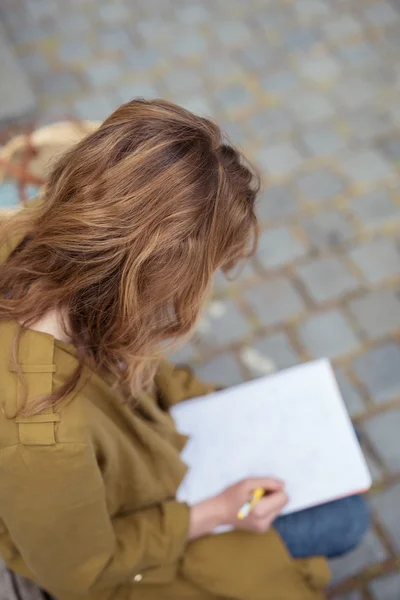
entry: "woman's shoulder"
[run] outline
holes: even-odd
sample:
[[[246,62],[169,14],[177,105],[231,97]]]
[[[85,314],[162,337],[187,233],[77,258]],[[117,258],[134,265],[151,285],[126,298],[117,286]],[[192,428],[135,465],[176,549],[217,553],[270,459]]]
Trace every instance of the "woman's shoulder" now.
[[[53,390],[67,381],[78,364],[77,358],[70,352],[67,344],[59,344],[51,335],[31,330],[23,331],[18,346],[18,368],[12,360],[12,351],[19,325],[13,322],[0,322],[0,448],[19,444],[28,445],[51,446],[60,442],[65,443],[75,442],[80,443],[91,443],[83,399],[87,396],[87,386],[78,385],[74,393],[74,398],[68,398],[58,407],[49,407],[37,412],[20,413],[22,405],[29,406],[50,395]]]

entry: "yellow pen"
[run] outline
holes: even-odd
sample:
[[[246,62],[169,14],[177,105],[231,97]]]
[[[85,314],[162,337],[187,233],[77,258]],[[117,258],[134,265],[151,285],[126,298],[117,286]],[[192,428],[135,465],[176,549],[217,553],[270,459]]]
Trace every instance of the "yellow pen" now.
[[[245,519],[250,513],[255,506],[261,499],[265,494],[265,490],[262,488],[257,488],[253,493],[250,501],[245,503],[238,511],[237,518],[241,520]]]

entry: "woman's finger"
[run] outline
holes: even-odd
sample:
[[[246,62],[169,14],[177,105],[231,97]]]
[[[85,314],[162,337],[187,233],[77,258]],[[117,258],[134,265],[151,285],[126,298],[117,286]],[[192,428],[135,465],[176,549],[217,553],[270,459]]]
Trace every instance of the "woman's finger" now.
[[[277,491],[267,496],[258,502],[251,513],[254,517],[258,518],[262,518],[267,517],[271,514],[278,512],[279,513],[288,502],[288,498],[285,492],[281,491]]]

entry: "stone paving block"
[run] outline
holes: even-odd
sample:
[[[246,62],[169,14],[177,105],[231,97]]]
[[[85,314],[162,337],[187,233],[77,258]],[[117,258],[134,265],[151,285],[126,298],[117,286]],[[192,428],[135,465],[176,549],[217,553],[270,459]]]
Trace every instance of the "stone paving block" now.
[[[300,71],[303,76],[314,82],[321,83],[326,83],[331,82],[339,76],[341,70],[339,62],[333,58],[328,56],[323,56],[321,57],[310,58],[303,61],[300,66]]]
[[[126,19],[130,17],[130,13],[127,5],[120,3],[114,3],[100,4],[99,10],[99,14],[101,19],[105,22],[115,24],[123,23]]]
[[[400,469],[400,439],[399,435],[400,429],[400,408],[395,408],[373,416],[363,423],[363,428],[374,445],[380,456],[383,460],[386,466],[397,473]]]
[[[332,583],[337,583],[353,576],[364,569],[387,558],[386,552],[378,536],[371,530],[366,535],[358,548],[342,557],[330,561],[329,564],[332,574]]]
[[[208,344],[212,344],[215,346],[220,346],[232,343],[249,334],[251,330],[249,321],[245,318],[236,305],[232,300],[219,301],[214,299],[206,308],[203,316],[198,326],[198,335],[202,341]]]
[[[286,334],[282,333],[277,333],[260,339],[250,345],[243,348],[239,353],[243,363],[248,367],[254,377],[270,374],[278,370],[288,368],[297,364],[301,361],[299,356],[291,344]]]
[[[303,243],[295,237],[291,230],[287,227],[281,227],[264,231],[260,236],[257,251],[257,258],[264,267],[268,269],[278,268],[290,263],[305,255],[307,250]]]
[[[347,37],[357,35],[361,33],[362,29],[361,25],[357,19],[349,15],[345,14],[340,16],[336,18],[330,19],[323,27],[324,31],[331,40],[337,41],[341,40]]]
[[[335,600],[363,600],[363,598],[360,592],[356,591],[355,591],[344,594],[346,595],[335,596]]]
[[[213,118],[214,110],[212,103],[206,98],[198,95],[194,95],[184,99],[180,97],[180,105],[197,115],[206,117]],[[175,97],[173,100],[177,100]]]
[[[50,96],[58,96],[67,95],[72,96],[78,93],[81,87],[81,84],[78,78],[75,74],[61,71],[55,73],[49,78],[45,78],[42,83],[42,89]]]
[[[339,159],[343,172],[354,182],[364,184],[376,184],[387,179],[393,178],[395,173],[390,163],[386,160],[382,154],[377,151],[371,150],[361,150],[357,152],[346,152],[340,155]]]
[[[377,290],[351,302],[350,309],[353,315],[367,335],[371,338],[378,338],[393,332],[400,326],[400,301],[398,295],[392,290]]]
[[[262,87],[268,94],[280,96],[282,94],[286,94],[291,92],[298,87],[299,83],[298,77],[291,71],[287,70],[283,70],[272,74],[265,77],[261,80]]]
[[[352,68],[359,69],[366,67],[377,66],[380,64],[380,58],[378,53],[377,53],[372,45],[364,42],[359,42],[339,48],[339,52],[341,56]]]
[[[372,103],[378,92],[374,83],[364,78],[353,77],[337,83],[334,89],[334,93],[345,108],[352,110],[358,110],[363,106],[367,106]]]
[[[267,326],[277,324],[300,314],[304,307],[303,299],[288,278],[282,277],[271,278],[267,281],[257,285],[248,286],[244,292],[244,296],[257,315],[261,323]]]
[[[289,133],[293,128],[293,121],[290,114],[285,110],[277,107],[273,107],[256,114],[248,120],[249,122],[254,129],[254,134],[263,140],[268,139],[272,136],[277,136]]]
[[[109,95],[97,94],[93,96],[87,96],[74,102],[74,111],[77,116],[82,119],[103,120],[107,117],[117,108],[120,103],[119,99]]]
[[[203,36],[193,32],[181,35],[180,35],[172,39],[171,44],[171,51],[176,55],[180,57],[197,56],[195,55],[201,54],[206,51],[207,47],[207,41]]]
[[[168,357],[168,359],[175,364],[188,364],[193,362],[198,356],[198,352],[196,348],[193,343],[189,342],[180,348]]]
[[[379,26],[393,25],[393,23],[399,20],[399,14],[389,2],[379,1],[366,8],[364,11],[364,14],[366,18],[372,25]]]
[[[257,153],[257,157],[262,167],[266,169],[268,173],[274,176],[281,176],[288,175],[302,164],[303,159],[298,149],[290,142],[283,142],[267,146]]]
[[[230,386],[238,384],[242,382],[243,378],[241,374],[239,365],[235,358],[230,354],[223,354],[200,366],[195,369],[197,376],[204,381],[223,386]]]
[[[327,3],[325,3],[321,0],[302,0],[302,2],[296,3],[294,7],[298,15],[301,20],[310,20],[327,17],[330,15],[330,8]]]
[[[210,15],[205,6],[200,4],[194,4],[192,5],[187,5],[179,6],[176,11],[177,16],[180,21],[186,24],[192,25],[202,23],[209,19]]]
[[[382,225],[400,217],[400,209],[393,201],[387,192],[383,190],[376,190],[376,191],[355,198],[350,201],[349,206],[355,215],[367,229],[374,229]]]
[[[164,78],[166,86],[172,91],[178,94],[179,93],[189,91],[194,91],[200,89],[202,84],[202,80],[198,73],[194,72],[190,69],[186,68],[182,68],[178,70],[173,70],[166,74]]]
[[[358,345],[358,341],[349,323],[343,314],[337,310],[332,310],[321,313],[318,313],[306,319],[299,325],[297,330],[300,339],[308,352],[312,358],[336,358],[341,355],[354,351]]]
[[[319,30],[315,28],[302,27],[293,29],[284,36],[285,48],[295,53],[302,52],[307,52],[313,49],[321,40],[321,36]]]
[[[163,62],[163,56],[161,52],[154,48],[133,48],[129,53],[127,57],[129,62],[131,75],[136,75],[136,71],[144,72],[146,73]],[[180,73],[180,71],[173,71],[174,75]],[[170,76],[169,72],[166,79]]]
[[[340,136],[338,132],[329,125],[325,125],[311,131],[307,130],[302,136],[302,140],[309,151],[315,156],[328,156],[334,154],[343,149],[346,145],[344,138]]]
[[[120,26],[116,29],[107,29],[99,33],[99,38],[101,45],[102,49],[107,52],[122,52],[130,58],[135,51],[133,47],[132,41],[127,31],[124,31]]]
[[[262,221],[284,217],[292,215],[296,213],[299,207],[296,199],[292,191],[288,186],[282,185],[272,185],[266,187],[265,191],[260,196],[257,203],[257,210],[258,218]]]
[[[242,108],[249,105],[252,101],[252,96],[249,91],[244,85],[240,84],[233,83],[223,87],[218,91],[217,90],[216,96],[223,106],[229,109],[237,109]]]
[[[386,535],[390,538],[395,547],[398,552],[400,551],[400,521],[399,517],[400,495],[400,483],[392,486],[384,491],[370,497],[370,503],[377,515],[385,530]]]
[[[310,172],[297,178],[296,185],[302,195],[307,202],[325,202],[333,198],[343,192],[345,185],[343,179],[328,169],[322,169]]]
[[[382,478],[383,474],[380,466],[376,460],[367,449],[361,444],[364,456],[373,481],[375,483],[379,482]]]
[[[142,81],[137,81],[127,84],[123,84],[117,86],[118,95],[121,102],[127,102],[133,99],[138,97],[147,99],[159,97],[159,94],[155,86],[149,83]]]
[[[382,403],[394,399],[400,395],[400,348],[394,341],[368,351],[359,357],[354,362],[354,372],[360,382],[364,385],[374,401],[378,403]]]
[[[346,405],[348,411],[351,416],[357,415],[365,411],[365,404],[360,393],[357,389],[355,385],[349,380],[342,368],[335,368],[335,375],[344,401]]]
[[[400,573],[394,573],[390,574],[387,574],[372,581],[369,585],[369,589],[373,596],[374,600],[398,600],[400,591]]]
[[[70,40],[68,39],[60,44],[59,49],[59,56],[62,62],[69,63],[79,61],[84,61],[88,59],[91,53],[89,46],[83,39]]]
[[[92,85],[100,87],[114,84],[118,80],[121,75],[121,70],[117,67],[113,61],[109,60],[110,61],[100,61],[93,64],[87,74],[89,80]]]
[[[329,101],[327,97],[320,93],[316,92],[299,92],[292,98],[288,98],[288,104],[296,117],[303,125],[308,125],[321,122],[331,117],[335,114],[335,106]]]
[[[331,210],[318,213],[302,220],[301,222],[302,226],[314,248],[324,248],[337,246],[347,241],[353,237],[354,231],[350,223],[342,213],[336,210]]]
[[[303,282],[313,299],[318,303],[330,300],[337,299],[358,288],[358,283],[356,279],[338,259],[333,257],[329,258],[318,259],[297,268],[297,273]]]
[[[348,121],[349,127],[353,135],[354,135],[363,142],[370,142],[380,138],[392,131],[393,127],[389,115],[384,112],[373,112],[369,109],[367,110],[363,109],[351,115]]]
[[[250,30],[246,24],[239,21],[227,20],[226,21],[222,21],[218,27],[217,34],[219,39],[223,45],[228,47],[238,45],[244,44],[248,43],[251,39],[252,35]]]
[[[245,281],[250,279],[256,277],[256,273],[250,261],[247,261],[244,266],[240,264],[231,271],[227,276],[220,270],[217,271],[214,277],[214,289],[219,292],[226,289],[231,286],[241,284]]]
[[[391,238],[382,238],[365,243],[353,249],[349,254],[353,261],[363,274],[367,281],[374,284],[385,280],[386,279],[400,274],[400,251],[398,246]]]

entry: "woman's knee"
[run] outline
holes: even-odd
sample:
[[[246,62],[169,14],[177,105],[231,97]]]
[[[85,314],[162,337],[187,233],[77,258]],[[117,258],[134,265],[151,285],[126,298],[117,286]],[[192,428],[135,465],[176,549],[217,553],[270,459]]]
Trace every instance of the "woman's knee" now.
[[[338,513],[339,520],[341,525],[342,539],[334,555],[338,556],[346,553],[352,550],[359,545],[370,526],[370,513],[368,505],[364,497],[360,495],[356,495],[337,501],[337,505],[335,509]]]

